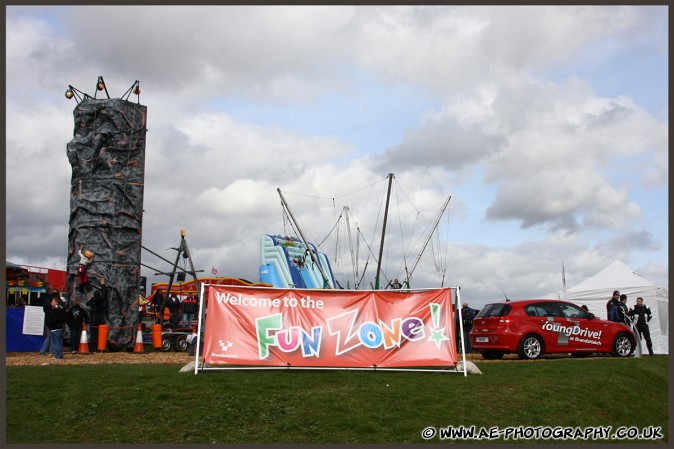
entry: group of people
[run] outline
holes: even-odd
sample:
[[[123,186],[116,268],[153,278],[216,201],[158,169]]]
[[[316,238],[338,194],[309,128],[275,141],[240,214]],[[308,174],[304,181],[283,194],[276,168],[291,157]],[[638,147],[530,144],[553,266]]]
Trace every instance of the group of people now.
[[[152,297],[151,304],[156,315],[157,322],[159,322],[161,317],[166,324],[172,328],[190,328],[198,310],[199,301],[197,294],[191,294],[181,301],[178,298],[175,294],[171,294],[166,302],[166,306],[164,308],[164,301],[165,297],[162,289],[158,289]]]
[[[84,328],[87,324],[90,328],[91,339],[87,343],[91,352],[97,349],[98,326],[105,323],[105,314],[107,303],[103,293],[99,290],[86,302],[89,312],[82,306],[81,300],[76,298],[68,308],[66,302],[62,299],[58,290],[50,288],[45,295],[40,297],[40,305],[44,308],[46,337],[39,352],[42,355],[53,354],[55,359],[63,359],[63,350],[64,334],[67,326],[70,332],[70,346],[73,354],[77,353]]]
[[[641,339],[645,339],[649,355],[653,355],[653,351],[648,322],[652,319],[652,315],[651,311],[643,302],[643,297],[636,297],[636,303],[632,309],[629,309],[627,305],[627,296],[616,290],[608,301],[606,306],[607,312],[607,320],[617,322],[623,322],[629,325],[632,321]]]

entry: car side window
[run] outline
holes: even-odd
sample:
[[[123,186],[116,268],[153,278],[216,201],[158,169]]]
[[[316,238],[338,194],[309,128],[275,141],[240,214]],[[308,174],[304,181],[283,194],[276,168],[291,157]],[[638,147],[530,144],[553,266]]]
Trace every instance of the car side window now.
[[[589,318],[589,313],[580,308],[572,304],[568,304],[560,303],[559,305],[565,317],[570,319],[585,318]]]
[[[555,303],[551,302],[547,302],[543,303],[538,303],[528,306],[536,309],[537,315],[535,316],[552,317],[559,317],[560,315],[557,308]]]
[[[546,314],[545,310],[541,308],[534,304],[525,307],[525,313],[529,316],[542,317],[546,316]]]

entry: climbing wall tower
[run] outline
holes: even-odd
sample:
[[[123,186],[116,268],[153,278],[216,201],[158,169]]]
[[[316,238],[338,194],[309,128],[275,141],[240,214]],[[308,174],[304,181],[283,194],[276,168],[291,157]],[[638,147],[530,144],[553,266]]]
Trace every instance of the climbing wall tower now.
[[[72,168],[68,245],[67,292],[69,301],[79,298],[84,306],[95,292],[108,287],[107,318],[109,326],[108,342],[111,349],[133,348],[135,335],[133,327],[138,321],[138,310],[136,302],[139,293],[146,134],[146,106],[123,99],[97,99],[86,95],[74,110],[74,137],[67,145],[67,155]],[[89,288],[80,288],[78,284],[79,249],[93,251],[94,257],[88,268]]]

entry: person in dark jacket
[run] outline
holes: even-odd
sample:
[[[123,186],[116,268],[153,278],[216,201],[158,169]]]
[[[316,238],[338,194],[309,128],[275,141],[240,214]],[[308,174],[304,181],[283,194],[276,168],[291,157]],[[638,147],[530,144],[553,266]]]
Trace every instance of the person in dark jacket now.
[[[164,296],[161,289],[157,289],[157,290],[152,297],[151,303],[152,303],[158,324],[160,322],[160,318],[163,313],[163,308]]]
[[[464,303],[461,309],[461,316],[463,328],[463,337],[465,353],[472,353],[472,346],[470,340],[469,334],[473,327],[473,323],[475,318],[479,312],[478,310],[470,308],[468,304]]]
[[[622,294],[620,295],[619,306],[619,315],[620,321],[624,323],[629,325],[628,316],[627,296],[628,295]]]
[[[179,312],[180,306],[180,302],[175,294],[171,294],[168,300],[168,304],[167,306],[170,313],[169,318],[169,323],[168,325],[172,328],[179,328],[180,318]]]
[[[59,300],[55,298],[52,298],[50,307],[45,315],[45,323],[49,331],[50,345],[55,354],[55,359],[63,359],[62,346],[62,334],[66,319],[66,313],[64,308],[59,304]]]
[[[614,291],[612,296],[607,303],[606,307],[607,311],[607,321],[619,321],[617,312],[616,308],[619,308],[619,303],[620,291]]]
[[[48,287],[44,295],[40,295],[34,305],[37,306],[42,307],[45,315],[45,318],[51,307],[51,299],[56,297],[53,293],[54,288]],[[50,354],[53,354],[54,352],[50,345],[51,343],[50,332],[45,323],[44,328],[44,333],[45,339],[39,351],[39,355],[45,355],[49,351]]]
[[[176,295],[172,293],[168,301],[168,307],[170,311],[171,315],[177,314],[180,307],[180,302]]]
[[[75,299],[73,306],[68,311],[66,317],[66,322],[70,330],[70,340],[71,352],[74,354],[78,352],[80,342],[82,334],[83,326],[90,320],[85,309],[81,307],[81,302],[79,299]]]
[[[90,331],[89,352],[97,352],[98,348],[98,329],[101,324],[106,324],[106,314],[108,306],[108,300],[109,294],[107,286],[103,285],[101,289],[96,291],[91,299],[86,304],[90,311],[89,316]]]
[[[636,315],[636,323],[635,325],[638,331],[640,340],[641,338],[645,339],[649,355],[653,356],[652,342],[650,336],[650,332],[648,324],[652,317],[651,310],[643,304],[643,297],[637,297],[635,307],[628,312],[630,317],[634,318]]]

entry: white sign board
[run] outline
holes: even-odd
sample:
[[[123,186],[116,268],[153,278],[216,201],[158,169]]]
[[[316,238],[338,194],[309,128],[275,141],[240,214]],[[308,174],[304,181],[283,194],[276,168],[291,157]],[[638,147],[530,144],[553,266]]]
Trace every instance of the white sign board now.
[[[38,306],[30,306],[26,305],[25,308],[23,326],[23,334],[30,335],[37,335],[41,336],[44,335],[44,326],[45,316],[43,308]]]

